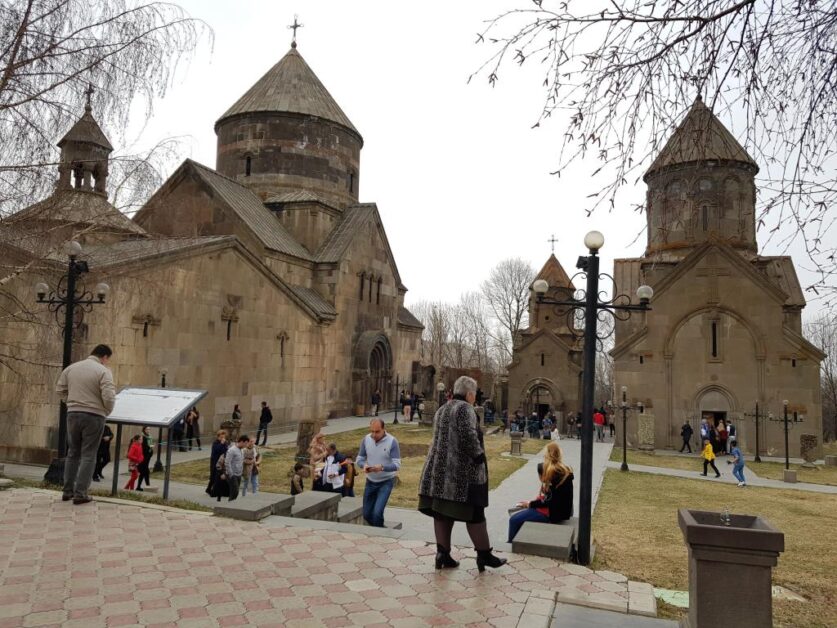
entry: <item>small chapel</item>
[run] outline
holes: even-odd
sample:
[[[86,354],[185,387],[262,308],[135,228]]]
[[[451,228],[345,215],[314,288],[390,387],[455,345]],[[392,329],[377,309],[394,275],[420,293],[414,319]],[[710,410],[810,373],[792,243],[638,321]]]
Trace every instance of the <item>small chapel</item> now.
[[[822,419],[819,371],[824,354],[802,336],[802,310],[807,305],[791,257],[760,255],[756,236],[755,179],[759,166],[699,97],[643,177],[647,187],[647,247],[642,257],[614,260],[614,279],[617,292],[632,296],[639,285],[648,284],[655,290],[649,311],[616,323],[613,356],[616,395],[626,386],[631,409],[627,433],[629,444],[650,449],[680,447],[680,429],[687,420],[697,433],[701,420],[733,422],[744,452],[756,453],[756,406],[759,410],[759,442],[761,455],[784,455],[784,415],[785,401],[791,421],[790,456],[799,456],[801,436],[810,435],[817,439],[813,454],[821,457]]]
[[[376,204],[359,201],[362,136],[300,54],[295,41],[286,55],[220,116],[215,125],[218,151],[214,168],[186,159],[132,219],[108,201],[108,163],[113,147],[96,120],[89,97],[83,114],[58,144],[60,155],[54,194],[2,220],[0,230],[4,277],[11,277],[0,294],[0,460],[49,463],[57,444],[58,401],[53,388],[60,371],[62,350],[61,318],[36,301],[33,285],[42,281],[59,293],[68,261],[63,246],[70,239],[82,244],[78,259],[90,270],[80,278],[87,289],[103,281],[111,287],[105,303],[78,309],[73,332],[73,361],[86,357],[94,345],[105,342],[115,351],[110,364],[117,387],[161,385],[209,390],[201,404],[202,432],[207,439],[238,403],[244,415],[244,429],[254,429],[262,401],[272,407],[274,429],[289,429],[301,420],[317,420],[363,412],[376,389],[381,392],[384,405],[394,401],[398,387],[410,388],[419,366],[422,325],[404,306],[405,288]]]

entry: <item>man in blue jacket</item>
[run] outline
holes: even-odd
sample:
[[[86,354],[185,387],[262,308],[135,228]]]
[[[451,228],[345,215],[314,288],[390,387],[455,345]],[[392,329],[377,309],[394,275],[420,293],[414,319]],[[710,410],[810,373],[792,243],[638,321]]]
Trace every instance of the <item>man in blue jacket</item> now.
[[[400,449],[397,439],[386,432],[383,420],[375,417],[370,423],[370,433],[362,439],[356,462],[357,466],[365,471],[367,477],[363,500],[363,517],[370,526],[384,527],[384,510],[396,481],[396,477],[401,465]]]

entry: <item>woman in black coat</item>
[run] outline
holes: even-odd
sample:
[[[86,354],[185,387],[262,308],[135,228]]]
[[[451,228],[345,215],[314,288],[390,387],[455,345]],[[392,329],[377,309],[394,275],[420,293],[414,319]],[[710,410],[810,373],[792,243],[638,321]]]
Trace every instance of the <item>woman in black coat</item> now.
[[[563,463],[561,450],[557,442],[553,441],[548,444],[543,463],[538,464],[539,476],[541,480],[541,492],[534,500],[518,503],[522,509],[510,517],[508,542],[511,543],[523,525],[527,521],[542,523],[560,523],[571,518],[573,514],[573,477],[572,469]]]
[[[209,481],[206,489],[206,493],[213,497],[218,497],[222,496],[225,489],[229,492],[226,486],[226,481],[220,479],[220,475],[216,468],[219,458],[225,455],[228,447],[226,440],[228,435],[225,430],[219,430],[216,435],[216,439],[212,444],[210,460],[210,472]]]
[[[488,505],[488,469],[482,437],[473,406],[476,397],[477,383],[471,378],[463,376],[455,381],[453,398],[438,410],[434,419],[434,429],[431,443],[421,476],[419,488],[419,511],[433,518],[437,547],[435,568],[457,567],[459,563],[450,557],[452,528],[455,521],[465,522],[477,553],[477,567],[481,573],[487,567],[497,568],[507,561],[493,555],[488,535],[484,510]]]

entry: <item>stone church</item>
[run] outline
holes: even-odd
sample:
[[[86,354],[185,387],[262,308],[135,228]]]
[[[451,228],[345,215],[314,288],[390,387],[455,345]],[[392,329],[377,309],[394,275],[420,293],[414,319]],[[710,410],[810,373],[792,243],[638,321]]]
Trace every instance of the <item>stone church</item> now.
[[[541,418],[552,409],[561,419],[567,412],[580,412],[582,360],[582,345],[574,324],[572,312],[568,308],[538,304],[534,290],[530,290],[529,307],[529,326],[517,334],[514,340],[512,362],[508,366],[508,409],[511,414],[519,409],[528,415],[536,411]],[[571,280],[553,253],[534,280],[545,279],[549,285],[548,298],[559,300],[572,299],[576,290]]]
[[[790,256],[761,256],[757,245],[755,208],[757,164],[701,100],[697,100],[644,176],[647,187],[647,247],[642,258],[615,260],[614,278],[618,293],[634,295],[638,286],[646,283],[655,289],[650,311],[616,324],[614,357],[616,395],[626,385],[631,404],[644,404],[644,412],[631,412],[627,437],[634,446],[665,448],[680,445],[680,428],[687,419],[695,430],[703,417],[717,424],[721,418],[735,422],[744,451],[755,452],[755,422],[751,415],[759,403],[761,454],[784,455],[783,423],[764,419],[766,413],[782,418],[786,399],[790,416],[798,418],[790,436],[790,456],[799,455],[801,434],[816,435],[821,456],[822,422],[819,370],[824,354],[801,335],[801,315],[806,303]]]
[[[62,344],[60,327],[46,306],[35,303],[34,283],[43,281],[54,288],[68,266],[63,244],[73,238],[84,247],[79,258],[90,266],[82,280],[88,288],[103,280],[112,288],[105,302],[77,315],[72,359],[85,357],[96,343],[107,343],[115,350],[111,364],[117,385],[158,385],[164,373],[169,386],[207,389],[209,393],[200,406],[204,439],[240,404],[248,430],[256,424],[261,401],[267,401],[274,411],[274,428],[290,427],[300,420],[341,416],[365,410],[375,389],[381,389],[385,402],[392,400],[396,385],[411,381],[420,353],[421,323],[403,306],[406,292],[375,203],[359,203],[361,135],[293,45],[290,51],[220,117],[214,127],[218,138],[215,169],[187,159],[131,220],[117,210],[107,199],[108,158],[113,148],[94,118],[91,105],[58,145],[61,152],[55,192],[47,199],[5,218],[0,224],[3,276],[11,278],[0,292],[0,459],[48,462],[57,443],[58,402],[53,390],[60,368]]]

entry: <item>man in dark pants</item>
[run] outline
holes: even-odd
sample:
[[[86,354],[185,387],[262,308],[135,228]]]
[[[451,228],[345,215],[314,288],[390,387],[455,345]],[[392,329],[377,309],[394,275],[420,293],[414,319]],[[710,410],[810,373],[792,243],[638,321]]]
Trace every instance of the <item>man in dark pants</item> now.
[[[379,409],[381,402],[381,394],[379,390],[376,390],[371,397],[371,412],[373,416],[378,416]]]
[[[93,477],[93,481],[99,481],[103,479],[102,473],[105,466],[110,463],[111,459],[110,452],[110,447],[113,436],[113,432],[108,425],[105,425],[98,450],[97,455],[97,459]]]
[[[687,420],[682,427],[680,435],[682,436],[683,444],[680,450],[680,453],[683,453],[684,449],[688,448],[689,453],[693,453],[690,444],[690,440],[693,434],[693,430]]]
[[[273,420],[272,413],[267,403],[264,400],[261,404],[261,414],[259,420],[259,425],[256,436],[256,445],[259,446],[259,438],[262,433],[264,437],[262,444],[260,445],[267,445],[267,430],[268,424]]]
[[[68,447],[64,471],[63,501],[73,500],[76,505],[88,503],[93,500],[87,495],[96,465],[98,449],[101,442],[106,417],[112,412],[115,402],[115,388],[111,371],[106,366],[113,352],[107,345],[97,345],[88,358],[70,365],[62,372],[56,386],[56,392],[67,407],[67,437]]]

